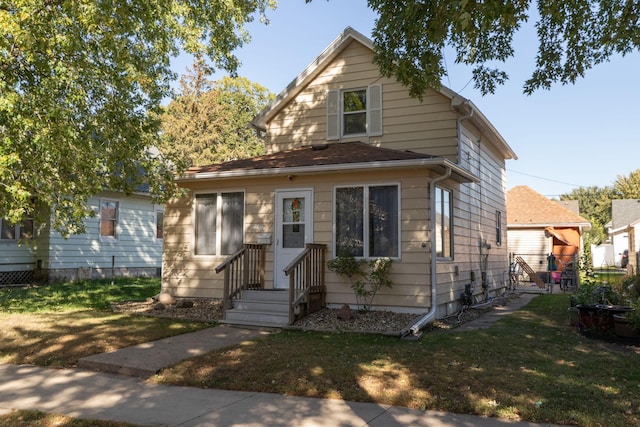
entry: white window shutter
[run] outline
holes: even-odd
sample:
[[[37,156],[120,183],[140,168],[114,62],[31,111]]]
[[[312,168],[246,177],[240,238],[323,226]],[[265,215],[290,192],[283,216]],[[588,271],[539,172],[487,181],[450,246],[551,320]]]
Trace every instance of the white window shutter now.
[[[382,125],[382,85],[379,84],[369,86],[368,91],[368,120],[367,127],[369,136],[379,136],[383,134]]]
[[[327,92],[327,120],[326,124],[327,134],[327,140],[335,140],[339,139],[340,135],[339,104],[340,99],[338,90],[332,90]]]

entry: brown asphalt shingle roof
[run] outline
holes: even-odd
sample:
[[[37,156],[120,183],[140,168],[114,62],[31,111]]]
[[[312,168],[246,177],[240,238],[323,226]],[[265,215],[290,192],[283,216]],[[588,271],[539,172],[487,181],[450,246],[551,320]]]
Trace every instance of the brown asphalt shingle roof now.
[[[550,226],[565,226],[590,225],[590,221],[584,218],[561,205],[549,199],[527,186],[516,186],[507,192],[507,218],[508,225],[527,225]]]
[[[267,169],[329,165],[374,162],[422,159],[434,158],[434,156],[407,151],[402,151],[376,147],[360,142],[351,142],[347,143],[335,143],[305,146],[246,159],[234,160],[216,164],[189,168],[186,173],[191,174],[211,172],[224,172],[242,170]]]

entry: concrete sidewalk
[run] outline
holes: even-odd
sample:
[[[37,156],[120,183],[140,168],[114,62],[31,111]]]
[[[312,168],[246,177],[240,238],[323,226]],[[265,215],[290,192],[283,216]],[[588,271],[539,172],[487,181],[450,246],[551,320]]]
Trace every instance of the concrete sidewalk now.
[[[80,359],[78,365],[81,368],[111,373],[134,376],[145,378],[155,374],[162,369],[186,359],[222,348],[238,344],[244,341],[249,341],[269,333],[269,330],[236,328],[223,325],[201,330],[124,348],[111,352],[93,355]]]
[[[0,413],[7,412],[11,409],[36,409],[48,412],[65,414],[73,417],[122,421],[147,426],[186,427],[222,426],[281,426],[285,427],[336,426],[361,426],[384,427],[408,426],[425,427],[542,427],[551,425],[510,421],[466,415],[461,415],[432,411],[419,411],[401,407],[337,400],[291,397],[274,394],[203,389],[146,384],[137,378],[88,371],[80,369],[52,369],[30,366],[0,365]]]

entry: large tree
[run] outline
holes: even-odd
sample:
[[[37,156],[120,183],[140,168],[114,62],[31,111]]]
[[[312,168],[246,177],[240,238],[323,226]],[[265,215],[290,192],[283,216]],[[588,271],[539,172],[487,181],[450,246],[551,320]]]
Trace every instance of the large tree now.
[[[385,76],[394,76],[408,87],[412,96],[420,98],[427,88],[440,86],[441,78],[447,73],[442,54],[446,45],[456,50],[455,62],[472,66],[475,86],[484,94],[493,93],[497,85],[502,84],[508,79],[507,73],[496,65],[514,56],[513,36],[535,13],[538,44],[536,64],[531,76],[524,84],[524,93],[530,93],[541,88],[549,89],[553,83],[572,83],[583,76],[587,70],[617,54],[625,55],[640,48],[640,2],[632,0],[512,0],[368,0],[369,7],[379,14],[373,33],[375,49],[375,61]]]
[[[207,78],[210,70],[202,60],[198,60],[188,74],[181,78],[181,90],[168,105],[162,115],[162,135],[160,147],[161,151],[187,166],[204,165],[262,154],[264,150],[264,141],[250,125],[251,120],[273,99],[273,94],[264,87],[243,77],[225,77],[217,81],[212,81]]]
[[[631,172],[628,176],[623,175],[619,175],[614,183],[614,190],[616,194],[616,198],[625,199],[640,199],[640,169]]]
[[[105,188],[131,193],[143,180],[149,183],[154,194],[171,196],[171,174],[164,159],[152,154],[158,138],[160,102],[170,94],[170,83],[175,77],[170,68],[170,59],[182,50],[194,54],[208,55],[215,67],[234,72],[239,64],[232,52],[248,40],[244,25],[276,4],[274,0],[192,2],[181,0],[10,0],[0,0],[0,217],[14,223],[35,215],[36,206],[43,206],[44,217],[53,214],[55,228],[64,233],[82,231],[82,220],[90,213],[85,207],[87,198]]]

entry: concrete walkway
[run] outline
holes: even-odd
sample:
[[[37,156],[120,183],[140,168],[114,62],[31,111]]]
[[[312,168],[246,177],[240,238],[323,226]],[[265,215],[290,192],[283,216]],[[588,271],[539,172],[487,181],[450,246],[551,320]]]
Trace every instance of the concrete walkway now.
[[[134,376],[145,378],[155,374],[164,368],[186,359],[251,340],[269,333],[269,330],[233,328],[223,325],[154,341],[120,349],[112,352],[93,355],[80,359],[78,365],[81,368],[111,373]]]
[[[400,407],[338,400],[290,397],[275,394],[203,389],[145,384],[136,378],[76,369],[52,369],[30,366],[0,365],[0,413],[7,412],[11,409],[37,409],[48,412],[65,414],[73,417],[122,421],[147,426],[188,427],[219,426],[267,426],[271,427],[352,426],[391,427],[402,426],[431,427],[541,427],[550,425],[518,422],[433,411],[421,411]]]
[[[281,396],[277,394],[215,390],[147,384],[139,377],[148,377],[162,368],[193,356],[260,337],[270,331],[220,326],[81,359],[79,369],[50,369],[32,366],[0,365],[0,414],[15,409],[34,409],[76,417],[123,421],[146,426],[357,426],[392,427],[396,426],[437,427],[540,427],[552,425],[510,421],[432,411],[419,411],[401,407],[336,400]],[[504,306],[496,306],[493,310],[455,330],[459,331],[486,328],[503,316],[520,308],[537,295],[523,294],[520,298],[512,299]]]

